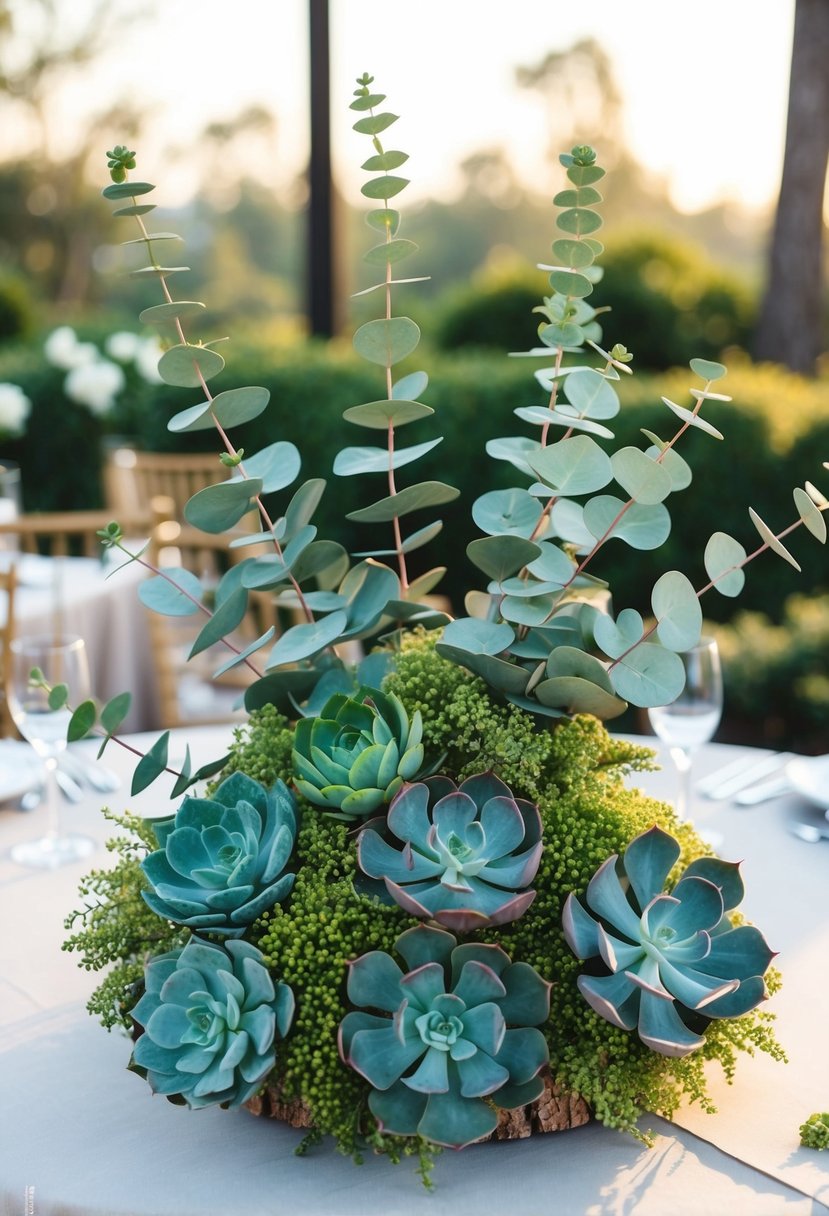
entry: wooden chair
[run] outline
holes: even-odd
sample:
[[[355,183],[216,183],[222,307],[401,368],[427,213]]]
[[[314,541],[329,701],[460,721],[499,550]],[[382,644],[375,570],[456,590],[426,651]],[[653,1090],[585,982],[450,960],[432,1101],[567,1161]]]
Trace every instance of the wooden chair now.
[[[228,474],[215,452],[198,454],[146,452],[129,448],[115,448],[108,453],[102,473],[105,499],[108,510],[120,521],[121,515],[152,517],[151,501],[161,495],[173,501],[172,518],[182,519],[184,505],[197,491],[226,478]]]
[[[98,530],[104,528],[114,518],[110,510],[84,511],[28,513],[11,520],[0,523],[0,537],[7,536],[12,538],[12,543],[20,552],[59,557],[68,555],[92,557],[100,556],[102,550]],[[147,536],[149,532],[146,518],[133,512],[118,518],[126,535]]]
[[[9,709],[8,700],[7,683],[11,667],[11,653],[10,648],[14,635],[15,618],[14,613],[14,605],[16,582],[16,572],[13,564],[8,570],[0,571],[0,591],[5,602],[5,616],[0,633],[0,688],[2,692],[0,699],[0,738],[19,737]]]

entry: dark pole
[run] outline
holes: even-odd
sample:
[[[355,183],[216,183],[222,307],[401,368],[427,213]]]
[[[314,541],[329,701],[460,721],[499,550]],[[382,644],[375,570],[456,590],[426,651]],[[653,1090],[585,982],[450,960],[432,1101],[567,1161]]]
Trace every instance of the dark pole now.
[[[330,126],[329,0],[309,0],[310,56],[310,131],[309,201],[307,239],[307,303],[311,334],[315,336],[331,337],[334,329],[333,233]]]

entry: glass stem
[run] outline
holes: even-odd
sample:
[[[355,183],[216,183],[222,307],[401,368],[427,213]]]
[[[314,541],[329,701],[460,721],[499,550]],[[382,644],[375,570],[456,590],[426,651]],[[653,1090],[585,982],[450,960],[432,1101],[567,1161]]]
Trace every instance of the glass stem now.
[[[692,757],[690,751],[680,747],[674,746],[669,750],[678,775],[677,797],[675,807],[677,818],[681,821],[688,820],[691,804]]]
[[[47,840],[55,842],[59,839],[60,817],[60,794],[56,778],[58,761],[56,756],[50,756],[44,759],[45,776],[46,821],[47,825],[44,835]]]

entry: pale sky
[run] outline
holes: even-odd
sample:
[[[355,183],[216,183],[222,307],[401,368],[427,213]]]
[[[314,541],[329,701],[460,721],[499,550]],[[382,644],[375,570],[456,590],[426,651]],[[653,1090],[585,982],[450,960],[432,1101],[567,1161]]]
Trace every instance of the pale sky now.
[[[675,204],[690,211],[726,198],[756,209],[770,203],[779,184],[783,147],[794,0],[584,0],[580,6],[565,0],[331,0],[335,168],[348,194],[357,202],[366,140],[349,130],[356,116],[348,110],[354,77],[368,69],[400,118],[392,145],[409,151],[413,186],[407,196],[450,198],[459,183],[455,167],[470,151],[499,144],[507,146],[522,176],[543,190],[548,187],[544,159],[547,143],[542,103],[533,93],[513,86],[516,65],[537,63],[550,49],[564,49],[585,35],[600,40],[611,57],[626,103],[626,128],[630,147],[645,166],[667,178]],[[182,201],[194,184],[186,156],[175,172],[165,151],[172,143],[187,148],[209,119],[230,117],[250,103],[273,108],[279,121],[275,163],[265,170],[276,186],[288,183],[302,169],[307,153],[307,0],[164,0],[150,20],[134,28],[118,49],[65,88],[59,99],[61,141],[70,141],[78,116],[110,96],[129,95],[145,102],[152,110],[141,149],[146,175],[164,183],[165,201]],[[74,0],[58,10],[70,20],[91,0]]]

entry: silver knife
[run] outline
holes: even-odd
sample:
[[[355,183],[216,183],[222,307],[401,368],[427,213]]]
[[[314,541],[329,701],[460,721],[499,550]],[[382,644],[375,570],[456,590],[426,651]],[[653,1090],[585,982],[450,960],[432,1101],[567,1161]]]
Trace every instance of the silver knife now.
[[[776,753],[760,757],[750,757],[740,771],[727,776],[722,773],[718,774],[720,778],[719,783],[709,783],[705,789],[698,791],[711,800],[722,800],[730,798],[751,786],[757,781],[774,773],[792,758],[790,753]]]

